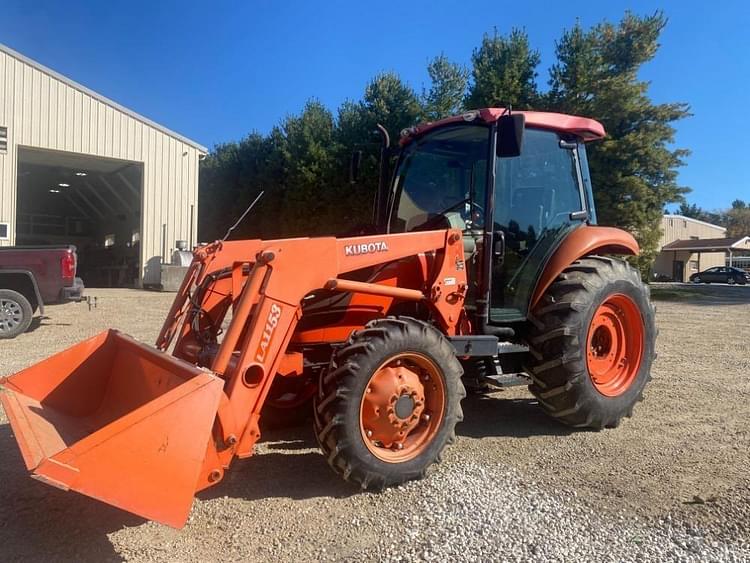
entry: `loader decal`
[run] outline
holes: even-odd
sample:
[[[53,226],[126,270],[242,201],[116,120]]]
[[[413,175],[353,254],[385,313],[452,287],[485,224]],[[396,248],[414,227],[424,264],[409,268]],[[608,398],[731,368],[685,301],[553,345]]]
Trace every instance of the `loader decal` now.
[[[271,306],[262,335],[260,342],[256,351],[255,360],[261,363],[265,361],[266,355],[281,315],[282,310],[280,306],[274,303]]]
[[[378,241],[376,242],[346,245],[344,248],[345,256],[352,256],[380,252],[386,252],[389,250],[385,241]]]

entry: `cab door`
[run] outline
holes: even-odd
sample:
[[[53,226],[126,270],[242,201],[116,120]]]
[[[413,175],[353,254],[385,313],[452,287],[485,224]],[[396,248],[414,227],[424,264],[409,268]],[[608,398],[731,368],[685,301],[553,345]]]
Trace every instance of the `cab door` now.
[[[525,132],[522,155],[511,158],[497,158],[495,168],[495,194],[494,225],[495,239],[504,238],[504,252],[502,256],[496,255],[493,264],[490,321],[500,323],[522,320],[527,316],[530,299],[539,275],[552,254],[571,231],[580,226],[589,218],[577,144],[561,137],[553,131],[529,128]]]

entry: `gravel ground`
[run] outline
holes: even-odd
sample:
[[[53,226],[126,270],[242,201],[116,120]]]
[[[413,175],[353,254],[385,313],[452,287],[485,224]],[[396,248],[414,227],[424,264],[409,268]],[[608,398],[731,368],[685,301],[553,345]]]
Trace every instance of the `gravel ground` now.
[[[118,560],[151,561],[223,560],[482,561],[750,561],[750,402],[750,357],[747,353],[750,288],[713,288],[680,294],[681,287],[671,287],[657,306],[660,334],[654,379],[633,418],[614,430],[599,432],[570,431],[545,417],[522,387],[465,401],[466,420],[459,428],[459,440],[426,480],[378,494],[362,493],[336,478],[319,454],[308,427],[269,434],[253,458],[236,462],[223,482],[199,496],[186,529],[179,531],[145,521],[84,497],[51,488],[28,478],[4,414],[0,415],[0,560]],[[6,375],[113,325],[148,343],[154,340],[172,296],[124,290],[92,290],[100,306],[89,313],[85,304],[54,306],[32,332],[0,344],[0,375]]]

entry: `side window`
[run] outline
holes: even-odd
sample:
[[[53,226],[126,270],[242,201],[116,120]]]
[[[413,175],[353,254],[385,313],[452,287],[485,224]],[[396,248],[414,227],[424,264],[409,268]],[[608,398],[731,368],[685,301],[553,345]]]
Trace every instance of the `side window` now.
[[[505,250],[503,260],[493,263],[491,298],[491,321],[523,318],[540,271],[549,255],[570,230],[576,228],[586,217],[571,218],[571,214],[585,209],[575,150],[561,147],[560,138],[555,132],[531,128],[526,130],[521,155],[513,158],[497,158],[496,163],[494,230],[504,234]]]
[[[537,129],[526,129],[522,154],[515,158],[497,160],[495,222],[499,227],[524,234],[533,239],[546,229],[570,222],[569,213],[583,210],[583,205],[574,151],[560,147],[560,138],[556,133]]]

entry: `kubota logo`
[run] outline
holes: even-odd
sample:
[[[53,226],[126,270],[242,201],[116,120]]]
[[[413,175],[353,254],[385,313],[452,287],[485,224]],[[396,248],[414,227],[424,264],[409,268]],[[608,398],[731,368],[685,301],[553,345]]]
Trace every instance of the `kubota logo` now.
[[[344,247],[345,256],[352,256],[380,252],[386,252],[389,250],[385,241],[377,241],[377,242],[354,244],[348,245]]]
[[[271,306],[266,322],[260,343],[259,344],[256,353],[256,360],[261,363],[264,362],[270,343],[279,321],[280,316],[282,311],[281,307],[274,303]]]

